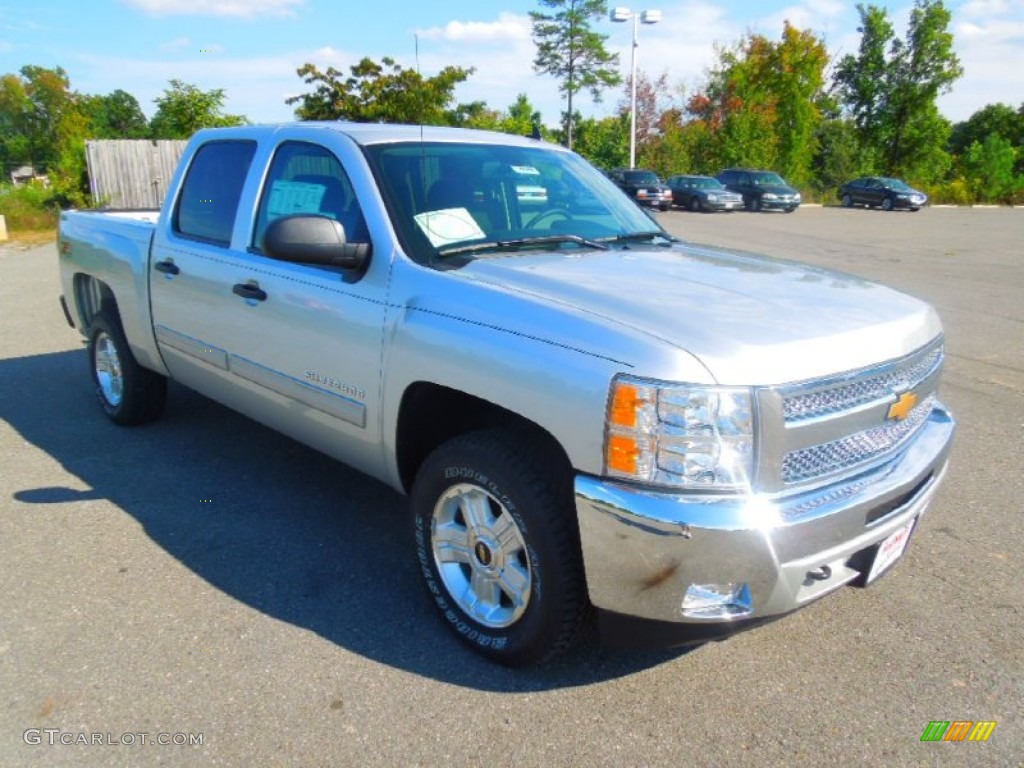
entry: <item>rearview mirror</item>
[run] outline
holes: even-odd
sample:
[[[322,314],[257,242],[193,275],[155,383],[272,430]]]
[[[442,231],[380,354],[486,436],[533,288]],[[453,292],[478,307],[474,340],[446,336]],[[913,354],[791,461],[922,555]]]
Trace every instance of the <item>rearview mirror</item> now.
[[[361,270],[367,265],[371,249],[369,243],[347,243],[344,226],[335,219],[318,215],[295,215],[278,218],[269,225],[264,236],[263,249],[270,257],[284,261],[338,267],[348,270]]]

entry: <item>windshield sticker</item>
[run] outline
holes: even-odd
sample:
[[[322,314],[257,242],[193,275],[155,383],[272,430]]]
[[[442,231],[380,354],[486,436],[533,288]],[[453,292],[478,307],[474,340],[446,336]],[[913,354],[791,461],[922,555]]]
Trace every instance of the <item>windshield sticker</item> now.
[[[320,213],[320,207],[325,191],[325,187],[319,184],[293,181],[275,181],[272,186],[268,202],[268,213],[271,218],[290,215],[311,213],[315,214]]]
[[[539,170],[531,166],[511,166],[511,170],[518,174],[523,175],[530,175],[539,176],[540,174]]]
[[[413,217],[433,246],[437,247],[452,243],[482,238],[486,235],[466,208],[450,208],[440,210],[423,212]]]

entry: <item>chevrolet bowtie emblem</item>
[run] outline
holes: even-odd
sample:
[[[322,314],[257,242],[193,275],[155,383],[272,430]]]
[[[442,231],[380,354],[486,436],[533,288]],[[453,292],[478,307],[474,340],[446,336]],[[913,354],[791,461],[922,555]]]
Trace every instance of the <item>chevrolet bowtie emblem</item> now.
[[[887,419],[895,421],[903,421],[908,417],[918,401],[917,395],[912,392],[904,392],[898,396],[897,400],[889,408],[887,414]]]

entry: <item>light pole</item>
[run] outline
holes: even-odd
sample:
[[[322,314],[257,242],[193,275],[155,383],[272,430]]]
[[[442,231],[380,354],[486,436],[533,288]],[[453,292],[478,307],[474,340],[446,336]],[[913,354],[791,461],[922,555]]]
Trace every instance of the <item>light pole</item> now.
[[[610,20],[614,22],[624,22],[632,20],[633,24],[632,37],[631,68],[631,112],[630,135],[630,168],[635,168],[636,136],[636,82],[637,74],[638,22],[645,24],[655,24],[661,20],[661,10],[647,10],[637,13],[628,8],[622,7],[614,7],[610,14]]]

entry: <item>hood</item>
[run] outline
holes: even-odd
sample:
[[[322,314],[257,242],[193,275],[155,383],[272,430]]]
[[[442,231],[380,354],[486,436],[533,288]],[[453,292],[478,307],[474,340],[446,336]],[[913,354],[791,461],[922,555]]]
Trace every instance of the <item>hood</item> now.
[[[926,303],[883,286],[856,277],[789,262],[704,247],[676,244],[672,248],[536,253],[474,261],[458,270],[461,278],[535,298],[548,305],[555,304],[600,321],[607,327],[621,326],[661,344],[673,346],[696,356],[720,384],[768,385],[800,381],[861,368],[908,354],[935,338],[942,330],[936,314]],[[609,336],[607,340],[614,357],[634,365],[642,355],[639,350],[613,347],[618,340]],[[530,317],[511,319],[511,329],[529,328]],[[636,374],[659,378],[667,373],[637,369]],[[594,353],[607,355],[610,350],[594,349]],[[547,335],[556,336],[559,329],[548,329]]]

